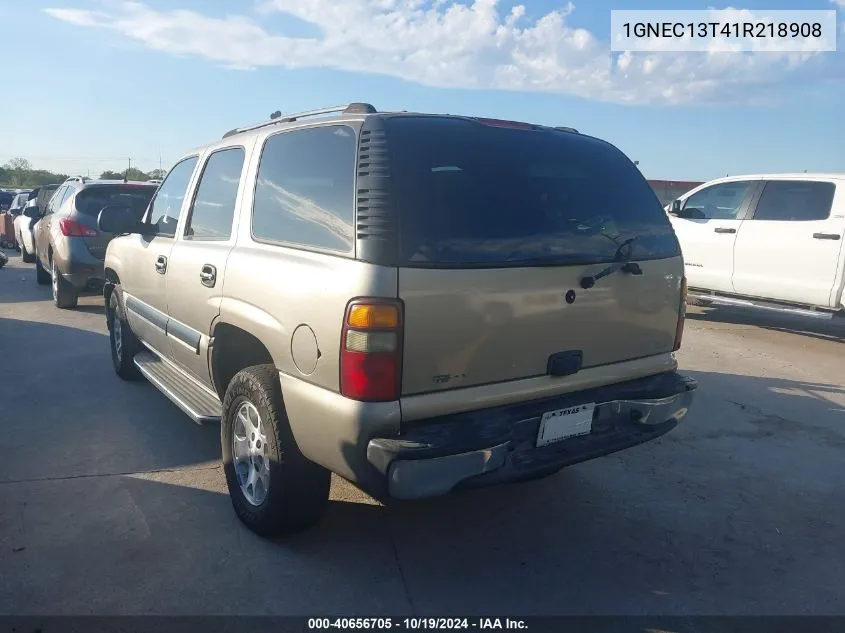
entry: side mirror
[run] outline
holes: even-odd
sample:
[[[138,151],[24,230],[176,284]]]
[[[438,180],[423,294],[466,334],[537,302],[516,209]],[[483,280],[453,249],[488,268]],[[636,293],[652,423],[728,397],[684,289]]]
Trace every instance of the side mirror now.
[[[26,217],[32,219],[37,219],[42,216],[41,211],[39,207],[34,205],[24,209],[23,214]]]
[[[672,203],[670,213],[672,215],[681,217],[681,200],[675,199]]]
[[[110,205],[103,208],[98,215],[98,227],[100,231],[107,233],[119,234],[134,233],[140,232],[141,227],[135,212],[131,207],[118,205]]]

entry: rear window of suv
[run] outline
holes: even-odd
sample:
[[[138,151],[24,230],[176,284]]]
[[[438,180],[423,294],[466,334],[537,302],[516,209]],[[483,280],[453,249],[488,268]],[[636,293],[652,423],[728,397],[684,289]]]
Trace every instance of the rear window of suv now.
[[[385,121],[399,216],[402,265],[414,267],[464,267],[558,265],[612,261],[619,250],[632,259],[656,259],[677,256],[680,252],[673,230],[655,194],[634,164],[615,147],[593,138],[568,132],[503,128],[462,119],[434,117],[394,117]]]
[[[111,205],[128,206],[135,210],[139,219],[142,217],[149,203],[157,189],[155,185],[121,185],[95,185],[84,189],[77,194],[75,204],[77,211],[82,214],[96,217],[103,208]]]

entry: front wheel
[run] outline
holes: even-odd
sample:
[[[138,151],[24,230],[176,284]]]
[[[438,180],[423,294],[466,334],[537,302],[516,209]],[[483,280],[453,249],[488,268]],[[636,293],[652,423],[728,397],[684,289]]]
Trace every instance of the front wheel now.
[[[253,532],[268,538],[299,532],[312,526],[321,518],[328,501],[331,476],[329,471],[305,458],[296,445],[285,412],[277,370],[271,364],[245,368],[231,380],[224,398],[221,431],[222,457],[230,497],[237,516]]]
[[[62,276],[54,259],[51,263],[51,281],[54,304],[59,308],[64,309],[71,309],[77,307],[78,295],[75,288],[67,281]]]
[[[129,381],[140,378],[140,373],[134,363],[134,357],[141,348],[141,343],[134,334],[126,318],[122,307],[121,294],[118,286],[112,290],[109,300],[107,311],[107,324],[109,332],[111,355],[114,371],[121,379]]]

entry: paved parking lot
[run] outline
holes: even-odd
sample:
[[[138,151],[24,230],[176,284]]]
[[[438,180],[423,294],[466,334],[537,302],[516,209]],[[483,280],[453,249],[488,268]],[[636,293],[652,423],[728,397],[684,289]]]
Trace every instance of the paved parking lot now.
[[[845,536],[845,321],[821,323],[723,310],[708,312],[692,308],[680,359],[683,369],[700,381],[698,401],[683,425],[659,441],[565,470],[546,481],[473,491],[430,501],[382,507],[345,482],[335,480],[328,515],[316,529],[282,542],[263,541],[241,526],[231,509],[219,463],[218,428],[196,426],[147,383],[122,383],[112,372],[100,298],[83,298],[77,311],[59,311],[49,302],[49,288],[35,285],[33,268],[13,256],[0,278],[0,613],[193,614],[559,614],[844,614]]]

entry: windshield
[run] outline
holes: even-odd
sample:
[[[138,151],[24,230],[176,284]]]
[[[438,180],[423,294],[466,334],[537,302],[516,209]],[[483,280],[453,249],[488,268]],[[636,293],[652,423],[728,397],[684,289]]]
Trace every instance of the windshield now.
[[[128,184],[124,185],[97,185],[83,189],[76,197],[75,203],[77,211],[82,214],[96,217],[103,208],[111,205],[128,206],[136,212],[138,218],[141,218],[156,190],[156,186]]]
[[[510,129],[479,124],[472,121],[434,117],[397,117],[386,121],[400,220],[402,260],[405,266],[507,266],[606,262],[613,260],[620,244],[631,239],[631,259],[654,259],[678,256],[679,250],[673,230],[654,193],[638,169],[618,149],[592,138],[567,132]]]

